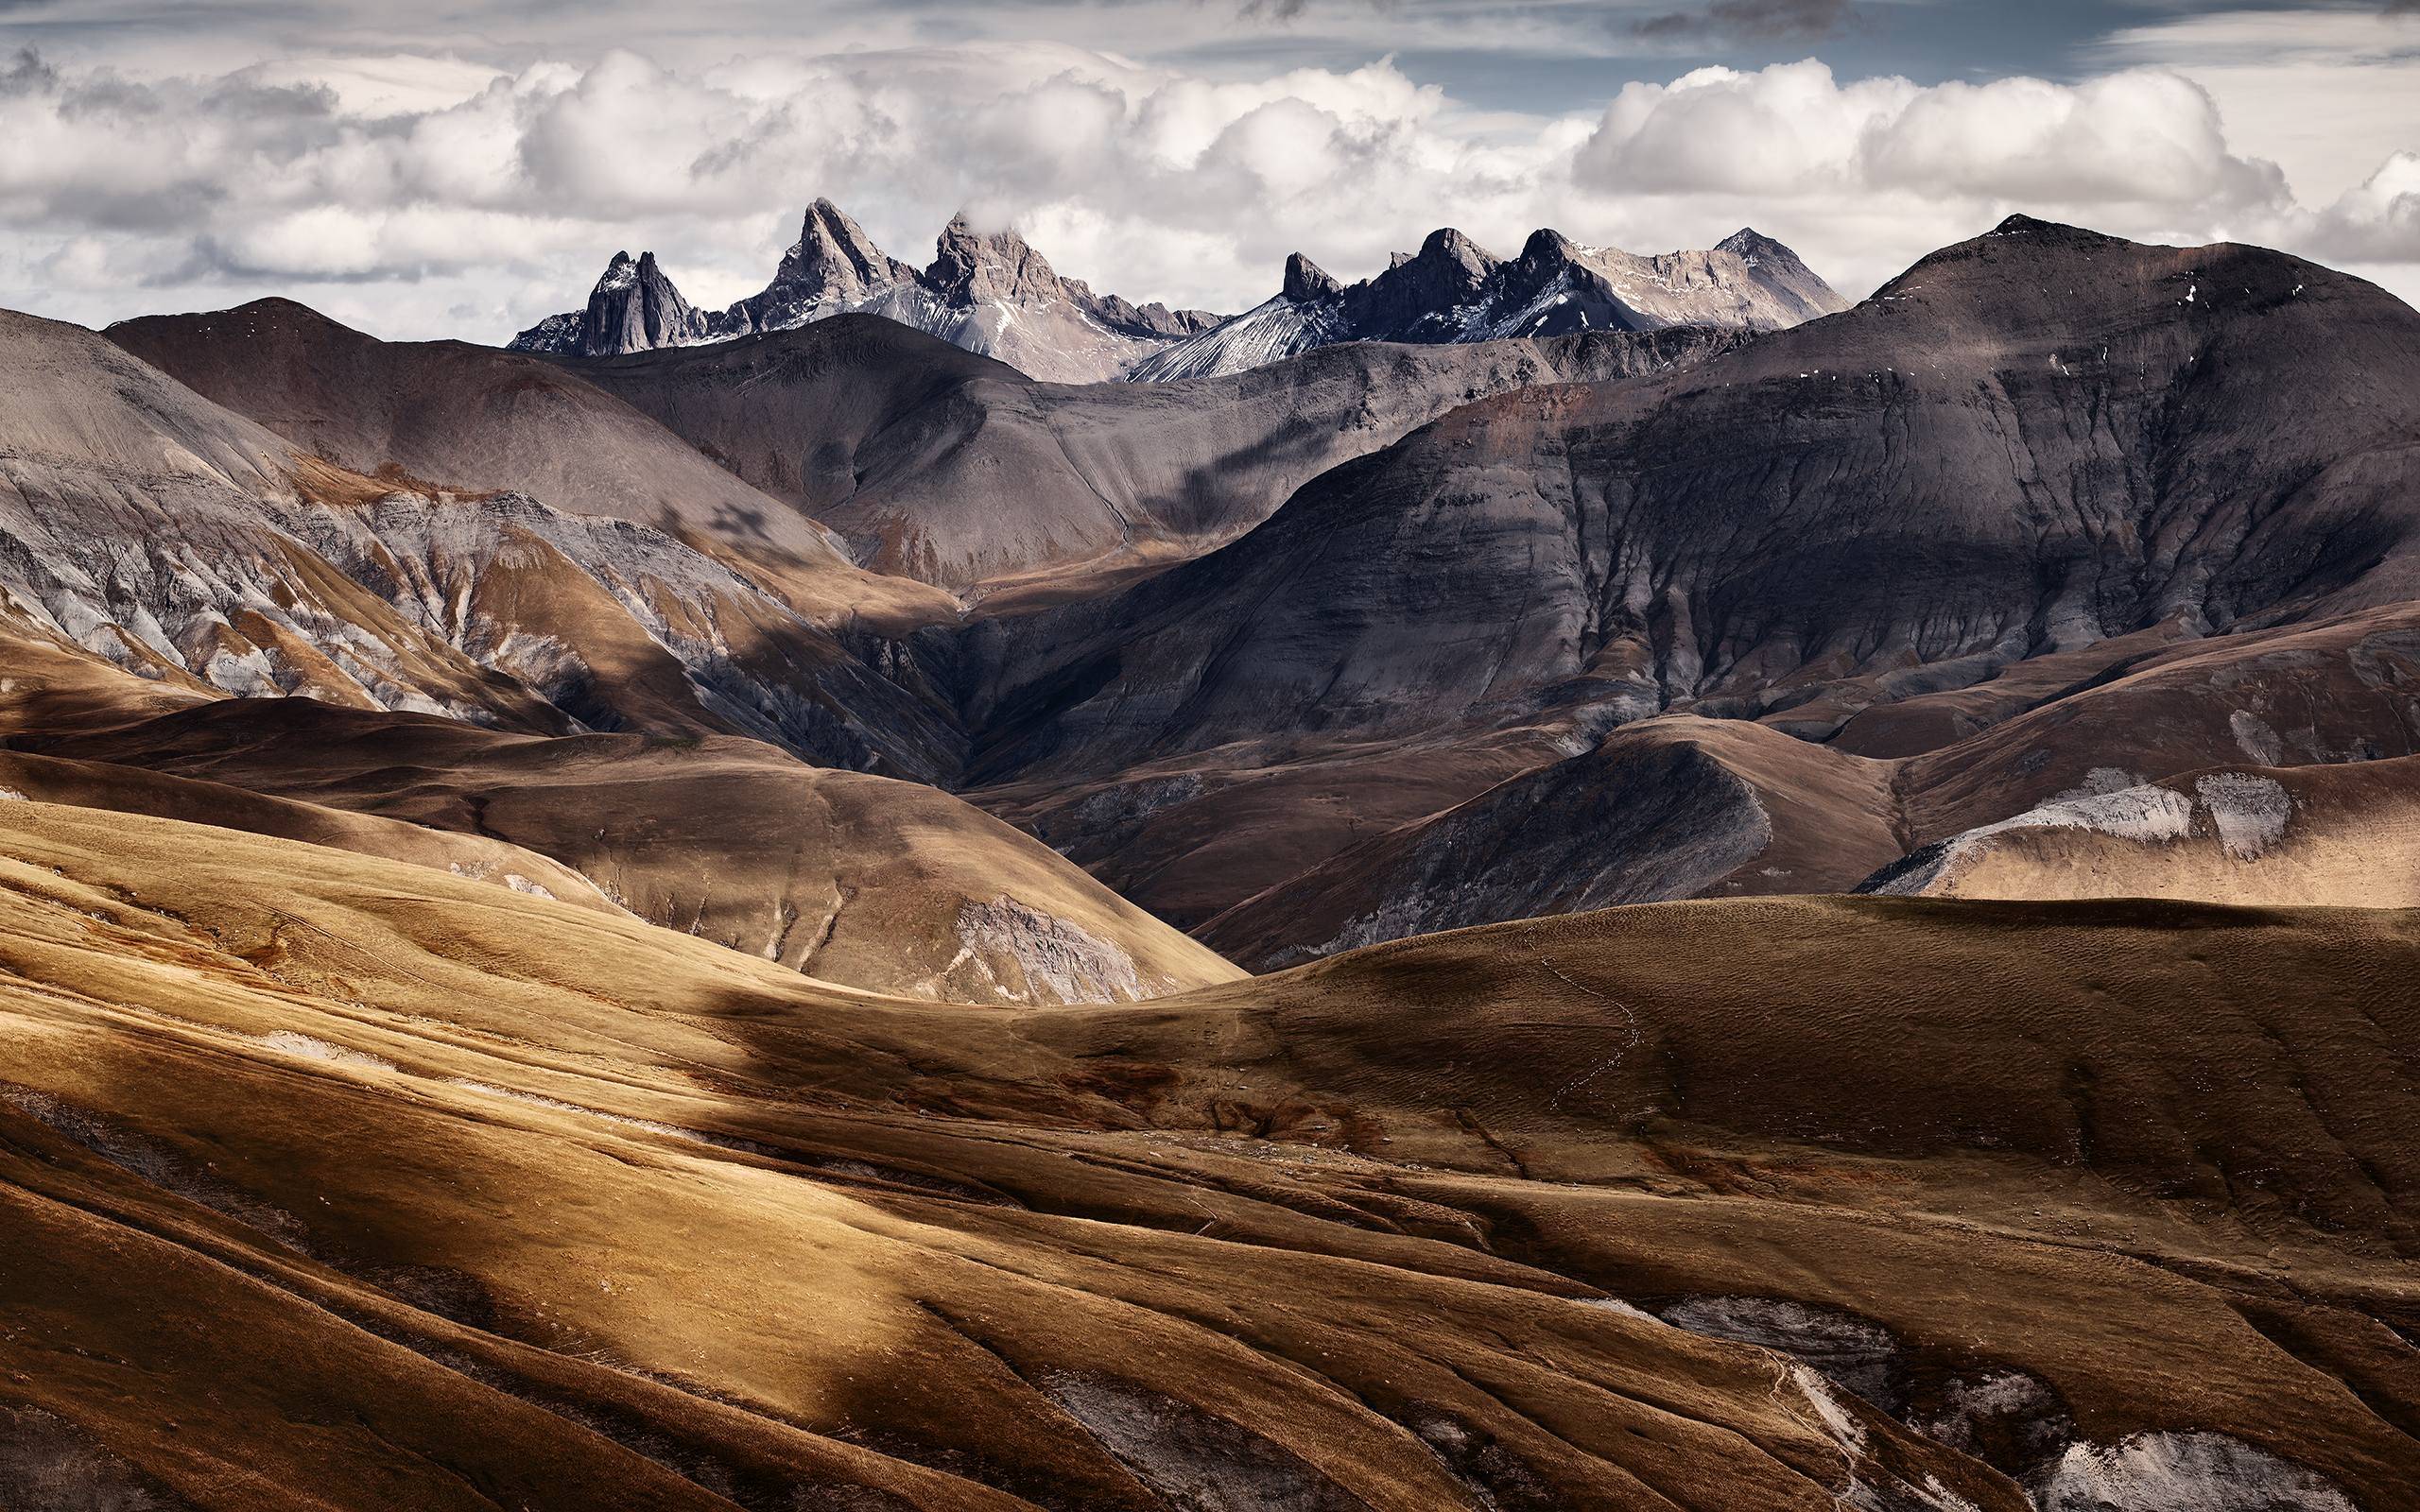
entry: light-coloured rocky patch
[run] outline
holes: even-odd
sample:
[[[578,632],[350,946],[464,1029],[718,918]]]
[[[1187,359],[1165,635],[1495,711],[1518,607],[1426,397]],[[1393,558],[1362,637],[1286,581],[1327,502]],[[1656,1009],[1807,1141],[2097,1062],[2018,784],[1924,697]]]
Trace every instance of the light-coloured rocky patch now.
[[[1010,965],[1024,977],[1026,1000],[1069,1003],[1133,1002],[1148,995],[1133,958],[1125,949],[1074,923],[1003,895],[986,902],[969,902],[960,908],[955,931],[964,949],[996,975],[1000,965]]]
[[[265,1046],[287,1055],[364,1069],[393,1071],[397,1069],[393,1063],[374,1055],[354,1050],[291,1030],[279,1030],[255,1038]]]
[[[2074,1444],[2027,1487],[2041,1512],[2359,1512],[2354,1503],[2324,1478],[2256,1447],[2216,1433],[2141,1433],[2114,1445]]]
[[[2196,783],[2196,792],[2210,816],[2227,855],[2238,861],[2254,861],[2283,838],[2292,808],[2291,795],[2274,779],[2249,774],[2221,773],[2203,776]]]

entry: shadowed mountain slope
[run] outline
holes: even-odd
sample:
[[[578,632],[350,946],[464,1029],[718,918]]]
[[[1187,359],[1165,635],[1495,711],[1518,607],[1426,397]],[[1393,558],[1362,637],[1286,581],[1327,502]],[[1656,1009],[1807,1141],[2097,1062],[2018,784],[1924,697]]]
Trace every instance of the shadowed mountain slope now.
[[[760,339],[576,364],[583,379],[626,400],[749,482],[838,531],[870,567],[985,595],[1028,586],[1061,594],[1088,576],[1153,567],[1198,555],[1251,530],[1298,487],[1340,462],[1381,447],[1461,403],[1538,383],[1608,379],[1691,364],[1734,339],[1703,331],[1495,343],[1457,349],[1361,346],[1322,352],[1238,376],[1164,386],[1043,384],[887,320],[845,316]]]
[[[1590,751],[1525,771],[1467,799],[1360,841],[1201,924],[1199,934],[1255,968],[1282,966],[1357,946],[1479,923],[1708,895],[1844,892],[1907,849],[1890,763],[1847,757],[1753,723],[1675,714],[1621,727]]]
[[[1643,712],[1722,696],[1754,712],[1864,670],[1974,658],[1972,672],[2182,618],[2200,630],[2420,594],[2412,438],[2420,422],[2420,315],[2362,282],[2256,248],[2148,248],[2046,223],[2014,221],[1925,260],[1853,312],[1777,334],[1679,372],[1623,384],[1527,389],[1466,406],[1384,452],[1323,474],[1243,541],[1106,602],[1031,627],[1008,657],[1000,701],[1042,705],[987,757],[989,770],[1169,752],[1277,732],[1399,730],[1593,704]]]

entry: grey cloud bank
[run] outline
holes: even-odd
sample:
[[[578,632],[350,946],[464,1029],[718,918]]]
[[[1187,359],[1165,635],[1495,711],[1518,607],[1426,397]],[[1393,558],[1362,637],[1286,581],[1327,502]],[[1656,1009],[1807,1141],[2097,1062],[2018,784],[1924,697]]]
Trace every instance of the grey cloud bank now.
[[[0,66],[0,303],[90,322],[286,292],[383,335],[496,339],[577,298],[614,249],[653,249],[692,297],[717,303],[749,291],[818,195],[838,200],[899,255],[917,257],[954,210],[1021,228],[1063,270],[1136,299],[1235,311],[1265,298],[1290,250],[1355,277],[1443,223],[1509,252],[1537,225],[1644,252],[1708,243],[1746,223],[1789,243],[1846,293],[1858,294],[1924,252],[2020,210],[2150,240],[2257,240],[2352,266],[2410,297],[2420,290],[2420,121],[2399,133],[2389,103],[2340,152],[2330,194],[2305,198],[2313,145],[2292,141],[2290,173],[2239,125],[2236,100],[2272,62],[2223,51],[2269,12],[2235,12],[2128,33],[2103,68],[2065,82],[2022,76],[1938,82],[1841,73],[1815,58],[1750,69],[1706,66],[1619,80],[1587,110],[1523,114],[1476,109],[1392,60],[1216,73],[1046,40],[935,45],[955,11],[909,7],[846,34],[877,44],[669,60],[613,47],[583,54],[568,24],[555,47],[443,47],[348,33],[341,47],[260,45],[223,67],[160,68],[133,43],[121,60],[72,29]],[[2335,9],[2330,53],[2302,60],[2301,74],[2420,85],[2420,24]],[[1703,9],[1639,7],[1625,28],[1816,34],[1857,19],[1824,0],[1722,0]],[[1377,32],[1470,26],[1478,7],[1264,4],[1241,18],[1284,37],[1335,24]],[[1102,10],[1112,34],[1141,18],[1236,20],[1236,7],[1144,5]],[[1065,7],[1005,7],[1009,30],[1075,29]],[[1574,7],[1504,7],[1519,27],[1575,24]],[[2207,85],[2187,57],[2195,24],[2218,61]],[[427,35],[470,26],[483,11],[441,7]],[[706,4],[702,23],[734,26],[743,8]]]

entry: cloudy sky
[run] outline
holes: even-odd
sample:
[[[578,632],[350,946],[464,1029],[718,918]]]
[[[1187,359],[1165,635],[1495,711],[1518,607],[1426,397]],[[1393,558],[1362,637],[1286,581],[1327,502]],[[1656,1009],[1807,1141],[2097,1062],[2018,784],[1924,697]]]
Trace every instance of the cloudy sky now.
[[[0,0],[0,304],[89,323],[285,293],[381,335],[501,339],[550,311],[578,305],[611,252],[652,249],[694,301],[717,305],[761,287],[808,200],[822,194],[855,213],[893,254],[920,263],[953,209],[1021,228],[1061,269],[1133,299],[1235,311],[1269,296],[1291,249],[1349,279],[1446,223],[1506,253],[1537,225],[1641,252],[1706,245],[1745,224],[1783,239],[1851,296],[2015,209],[2153,241],[2262,241],[2356,270],[2420,302],[2420,0],[2197,5],[2167,0]]]

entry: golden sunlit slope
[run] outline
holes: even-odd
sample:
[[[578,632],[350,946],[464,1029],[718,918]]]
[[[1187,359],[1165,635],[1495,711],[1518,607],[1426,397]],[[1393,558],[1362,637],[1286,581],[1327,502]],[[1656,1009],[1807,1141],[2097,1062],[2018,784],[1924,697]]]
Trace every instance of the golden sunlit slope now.
[[[1956,1487],[1981,1506],[2016,1507],[2004,1482],[1759,1354],[1573,1299],[1586,1289],[1483,1253],[1391,1231],[1277,1168],[1153,1140],[1065,1054],[1019,1044],[1006,1016],[856,998],[658,929],[312,848],[30,803],[6,810],[0,1016],[12,1049],[0,1123],[12,1324],[0,1342],[0,1396],[105,1474],[148,1482],[197,1506],[1473,1506],[1490,1482],[1567,1500],[1651,1482],[1670,1505],[1826,1508],[1851,1477]]]
[[[581,905],[619,911],[586,877],[546,856],[487,835],[449,832],[394,819],[270,797],[215,782],[192,781],[130,767],[0,750],[0,799],[49,803],[155,816],[247,832],[411,863]]]
[[[2420,1473],[2411,1255],[2420,921],[2399,913],[1795,901],[1657,906],[1410,941],[1144,1005],[996,1011],[861,996],[659,928],[385,861],[161,820],[27,803],[0,805],[0,1246],[11,1290],[0,1348],[0,1501],[53,1471],[198,1507],[1879,1508],[2067,1506],[2182,1489],[2181,1506],[2387,1507]]]
[[[1240,977],[1239,969],[1112,892],[1046,845],[947,794],[911,782],[808,766],[769,745],[730,736],[669,739],[627,734],[528,738],[424,716],[345,710],[305,699],[226,700],[92,735],[18,736],[17,743],[156,785],[162,773],[299,800],[328,816],[324,825],[402,821],[408,833],[501,841],[553,858],[637,915],[827,980],[907,996],[991,1004],[1130,1001]],[[320,834],[130,803],[103,802],[330,843]]]

